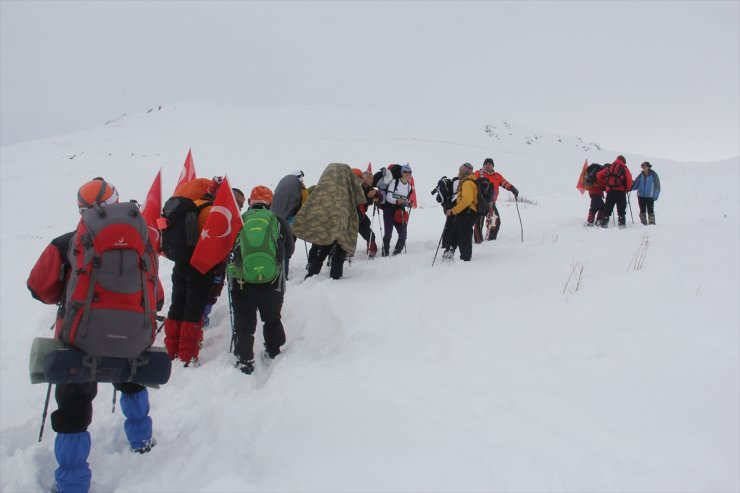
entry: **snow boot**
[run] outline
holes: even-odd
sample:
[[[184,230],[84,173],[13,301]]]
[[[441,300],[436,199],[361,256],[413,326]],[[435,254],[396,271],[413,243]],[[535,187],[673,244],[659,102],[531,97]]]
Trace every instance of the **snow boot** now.
[[[394,248],[393,254],[394,256],[399,254],[403,251],[405,244],[405,239],[399,239],[396,244]]]
[[[587,219],[587,226],[592,226],[594,225],[595,215],[593,212],[589,212]]]
[[[648,224],[651,225],[655,225],[655,214],[648,214]]]
[[[90,487],[92,474],[87,461],[91,448],[91,439],[88,431],[76,433],[57,433],[55,440],[54,450],[58,465],[54,473],[56,482],[56,491],[60,493],[87,493]]]
[[[124,429],[132,451],[139,453],[144,453],[149,452],[156,442],[152,437],[152,420],[149,414],[150,410],[148,392],[146,388],[137,392],[131,393],[122,392],[120,400],[121,409],[126,419],[124,423]]]
[[[626,227],[626,217],[624,216],[618,216],[618,228],[621,229],[625,229]]]
[[[390,239],[386,240],[387,239],[383,239],[383,244],[381,252],[381,256],[386,258],[389,254],[390,246]]]
[[[641,224],[646,225],[648,224],[647,219],[647,217],[645,213],[641,213],[640,212],[639,217]]]

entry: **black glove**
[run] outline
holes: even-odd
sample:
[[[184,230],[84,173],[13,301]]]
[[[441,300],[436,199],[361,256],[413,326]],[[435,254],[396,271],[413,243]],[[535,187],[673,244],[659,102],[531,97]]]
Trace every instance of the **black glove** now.
[[[510,190],[512,194],[513,194],[515,198],[518,198],[519,192],[516,187],[513,186],[512,185]]]

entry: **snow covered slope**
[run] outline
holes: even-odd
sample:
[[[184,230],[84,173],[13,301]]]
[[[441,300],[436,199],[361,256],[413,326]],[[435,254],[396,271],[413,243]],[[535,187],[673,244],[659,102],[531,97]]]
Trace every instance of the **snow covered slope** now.
[[[283,175],[302,168],[310,186],[331,161],[361,167],[410,162],[422,207],[412,212],[406,255],[369,261],[361,248],[340,282],[329,279],[327,271],[304,282],[305,249],[299,241],[283,312],[288,341],[283,355],[268,368],[260,364],[253,376],[244,376],[232,367],[228,301],[224,295],[215,308],[198,369],[174,368],[170,384],[150,393],[157,446],[144,457],[128,453],[120,411],[109,413],[112,386],[100,385],[92,431],[93,491],[706,491],[740,490],[739,242],[738,159],[709,163],[674,162],[612,149],[576,137],[547,134],[499,119],[475,122],[317,108],[246,108],[206,102],[192,102],[121,117],[89,131],[0,148],[0,296],[0,490],[6,492],[47,491],[53,482],[53,433],[48,425],[42,444],[36,443],[46,386],[27,383],[28,350],[34,336],[47,336],[56,311],[33,300],[24,286],[29,270],[48,241],[76,225],[75,192],[81,183],[99,174],[116,185],[123,198],[143,199],[159,167],[163,168],[165,198],[171,192],[190,146],[199,177],[228,174],[232,184],[246,191],[259,184],[274,187]],[[503,223],[499,240],[474,247],[472,263],[432,261],[444,219],[430,192],[440,175],[452,175],[465,160],[479,167],[486,156],[521,191],[519,209],[504,190],[499,205]],[[610,161],[623,153],[635,175],[642,160],[651,160],[664,188],[656,207],[657,226],[647,228],[629,221],[627,230],[584,228],[589,199],[574,188],[582,163]],[[162,260],[162,279],[169,292],[171,263]],[[640,251],[646,253],[640,269],[633,262]]]

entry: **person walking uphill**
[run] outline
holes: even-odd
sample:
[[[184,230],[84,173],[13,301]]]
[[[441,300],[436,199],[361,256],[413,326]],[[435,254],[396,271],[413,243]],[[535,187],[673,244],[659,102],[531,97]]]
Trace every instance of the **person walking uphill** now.
[[[494,170],[494,162],[492,158],[485,158],[482,169],[475,172],[476,179],[483,177],[488,179],[493,186],[493,200],[492,200],[489,213],[485,217],[481,217],[475,223],[475,235],[476,243],[480,243],[485,240],[488,241],[496,240],[501,224],[500,215],[496,205],[496,201],[499,195],[499,186],[511,192],[518,199],[519,192],[515,186],[509,182],[499,173]],[[484,220],[489,222],[490,226],[487,237],[484,238]]]
[[[254,335],[256,330],[258,310],[263,323],[263,333],[266,358],[274,359],[281,351],[281,346],[287,341],[281,319],[281,313],[286,285],[283,259],[294,252],[293,234],[287,220],[269,211],[274,194],[268,187],[258,186],[251,191],[248,211],[243,215],[244,225],[235,245],[233,259],[229,266],[230,289],[234,315],[234,353],[237,359],[236,365],[245,375],[254,372]]]
[[[211,180],[203,178],[191,180],[178,188],[173,196],[164,204],[163,215],[169,225],[162,231],[162,248],[164,255],[175,263],[172,272],[172,290],[171,303],[165,323],[165,346],[171,359],[179,358],[186,366],[197,365],[201,343],[203,338],[203,314],[209,302],[211,289],[218,269],[218,264],[210,271],[203,274],[190,264],[197,240],[202,231],[221,182],[220,176]]]
[[[71,345],[70,338],[81,339],[74,323],[87,318],[85,345],[99,341],[92,334],[107,335],[105,331],[121,331],[126,322],[148,325],[150,330],[141,334],[142,343],[149,346],[154,340],[156,311],[162,308],[164,297],[158,275],[158,258],[149,241],[148,229],[135,204],[119,202],[115,187],[101,178],[97,178],[82,185],[78,192],[78,205],[82,220],[77,230],[55,238],[45,249],[34,266],[26,284],[34,298],[44,303],[59,305],[55,336]],[[58,465],[54,473],[57,493],[88,492],[93,474],[87,461],[91,448],[91,438],[88,428],[92,421],[92,403],[97,393],[97,381],[76,384],[56,384],[55,396],[58,407],[51,415],[51,426],[56,433],[54,451]],[[125,417],[124,430],[132,452],[147,453],[154,445],[147,388],[136,383],[113,383],[115,389],[121,392],[120,406]],[[84,277],[93,279],[105,300],[94,299],[74,311],[74,297]],[[93,233],[106,232],[116,227],[116,237],[125,233],[126,245],[144,242],[142,257],[132,249],[104,249],[106,239]],[[150,273],[142,290],[143,302],[150,310],[142,309],[140,296],[126,298],[125,293],[130,293],[133,278],[141,286],[144,272]],[[91,258],[92,274],[87,269],[87,264],[82,261],[90,247],[84,244],[92,237],[96,248],[102,248],[102,256]],[[117,296],[118,304],[114,314],[99,305]],[[112,276],[106,264],[113,258],[115,263],[122,266],[122,272]],[[110,338],[116,346],[122,348],[129,344],[129,340]],[[84,317],[74,317],[75,313],[84,313]]]
[[[601,227],[606,228],[615,205],[617,206],[618,222],[618,226],[621,230],[626,227],[626,209],[627,205],[626,192],[632,188],[633,182],[631,174],[626,165],[626,159],[620,154],[611,165],[607,166],[601,171],[597,173],[596,178],[597,182],[605,184],[606,198],[603,217],[601,221]]]
[[[296,215],[308,197],[308,191],[304,183],[304,175],[303,171],[297,170],[281,179],[274,191],[272,204],[270,208],[273,213],[282,218],[287,220],[288,224],[292,225]],[[285,257],[284,265],[286,279],[288,278],[289,272],[290,255]]]
[[[343,274],[343,263],[346,256],[355,254],[359,225],[357,206],[366,202],[360,180],[352,171],[350,165],[339,163],[332,163],[327,166],[306,202],[297,214],[293,227],[293,232],[295,236],[313,244],[309,258],[307,278],[319,273],[326,258],[334,248],[334,252],[329,276],[339,280]]]
[[[407,239],[408,213],[405,208],[410,205],[410,199],[413,189],[409,181],[412,174],[411,168],[407,163],[401,167],[401,177],[393,180],[388,184],[384,199],[386,206],[383,210],[384,231],[383,242],[383,246],[381,252],[382,257],[388,256],[390,251],[390,244],[394,228],[397,230],[398,238],[393,251],[393,255],[397,255],[403,251]]]
[[[637,190],[637,194],[640,211],[639,217],[642,225],[655,225],[654,202],[657,201],[660,194],[660,181],[657,172],[652,170],[652,165],[647,161],[642,163],[641,168],[641,172],[634,181],[631,190]]]
[[[459,176],[460,178],[457,197],[455,204],[452,208],[446,210],[446,216],[455,216],[454,228],[455,241],[460,252],[460,258],[464,261],[470,261],[472,257],[472,246],[473,226],[477,219],[477,208],[478,198],[477,187],[475,182],[477,178],[473,173],[473,166],[469,163],[465,163],[459,167]]]

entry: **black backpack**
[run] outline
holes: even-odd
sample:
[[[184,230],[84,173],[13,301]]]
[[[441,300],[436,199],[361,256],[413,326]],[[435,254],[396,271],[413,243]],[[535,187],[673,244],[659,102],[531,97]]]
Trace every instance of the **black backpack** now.
[[[165,202],[162,215],[167,221],[167,226],[162,231],[162,251],[165,257],[175,262],[186,262],[190,260],[199,237],[198,224],[198,215],[202,209],[213,204],[209,201],[197,206],[190,198],[174,196]]]
[[[454,185],[455,181],[459,180],[459,177],[455,177],[450,179],[445,176],[443,176],[438,182],[436,187],[431,192],[432,195],[436,195],[435,199],[446,209],[453,208]]]
[[[584,183],[588,188],[596,183],[596,174],[602,170],[603,166],[599,164],[593,163],[587,167],[586,174],[584,179]]]
[[[476,212],[480,215],[487,215],[491,209],[491,203],[493,199],[494,188],[488,178],[482,176],[473,182],[477,185],[478,199]]]
[[[401,165],[397,164],[392,164],[382,168],[373,175],[373,187],[377,187],[381,190],[386,190],[391,181],[395,179],[400,179],[402,174],[401,169]]]

